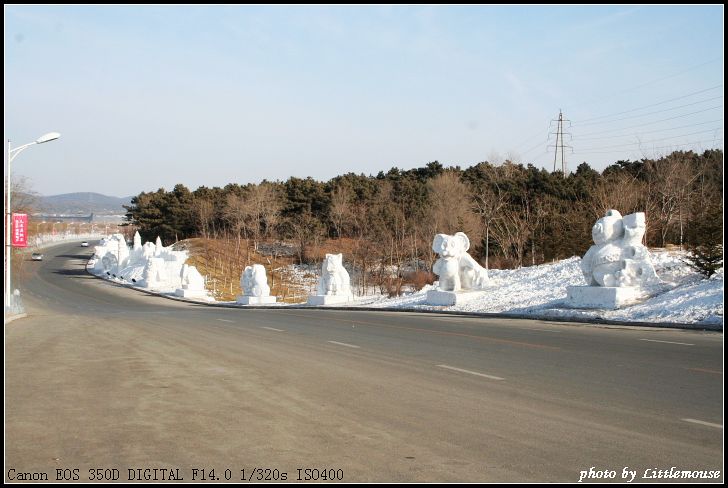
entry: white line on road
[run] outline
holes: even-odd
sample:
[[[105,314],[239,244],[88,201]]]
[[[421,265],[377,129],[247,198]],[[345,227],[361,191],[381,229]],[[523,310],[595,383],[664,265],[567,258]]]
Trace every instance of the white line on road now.
[[[665,341],[657,340],[645,339],[641,339],[639,340],[646,341],[655,342],[673,344],[690,346],[693,346],[694,344],[678,342]]]
[[[484,377],[495,380],[504,380],[504,378],[499,377],[485,374],[458,368],[442,364],[440,365],[436,365],[439,367],[452,370],[470,374],[479,376]]]
[[[260,328],[270,330],[279,332],[283,332],[285,330],[269,327],[265,326],[261,326]]]
[[[224,322],[233,323],[234,323],[234,321],[225,319],[218,319],[220,318],[216,319],[216,320]]]
[[[690,419],[686,418],[684,419],[680,419],[687,422],[694,423],[711,427],[723,429],[723,425],[712,423],[694,419]]]
[[[350,344],[334,341],[326,341],[330,343],[339,345],[352,348],[360,348],[360,346]]]
[[[542,331],[549,332],[560,333],[563,331],[551,330],[546,329],[530,328],[526,328],[527,330]]]

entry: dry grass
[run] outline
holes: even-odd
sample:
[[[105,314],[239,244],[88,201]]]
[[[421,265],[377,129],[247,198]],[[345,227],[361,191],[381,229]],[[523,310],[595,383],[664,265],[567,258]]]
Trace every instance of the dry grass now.
[[[356,240],[347,238],[325,240],[307,249],[307,257],[316,264],[306,267],[298,267],[294,269],[293,265],[298,263],[298,256],[294,248],[288,256],[270,256],[255,251],[251,242],[243,240],[239,243],[234,239],[215,239],[193,238],[178,242],[174,249],[188,249],[190,257],[186,263],[196,266],[198,270],[207,280],[207,288],[218,301],[234,301],[241,293],[240,278],[245,267],[254,264],[259,264],[265,267],[272,295],[277,297],[279,302],[292,303],[304,302],[310,293],[314,292],[317,279],[316,272],[326,253],[336,254],[343,253],[345,261],[349,262],[359,244]],[[430,273],[422,271],[414,273],[410,272],[401,277],[368,275],[367,282],[368,286],[377,286],[383,292],[393,296],[399,295],[406,290],[419,290],[426,284],[431,284],[436,277]],[[261,248],[269,247],[275,243],[267,242]],[[371,271],[377,269],[372,263]],[[352,287],[356,286],[352,278]]]
[[[176,249],[188,249],[190,257],[186,263],[196,266],[199,272],[207,278],[207,288],[218,301],[234,301],[242,292],[240,285],[240,276],[247,265],[259,264],[265,267],[272,296],[276,296],[278,301],[292,303],[304,301],[309,293],[308,287],[299,275],[293,274],[288,266],[296,262],[296,258],[291,256],[265,256],[254,251],[252,244],[243,240],[238,244],[237,240],[193,238],[181,241],[175,245]],[[315,278],[310,275],[309,280]]]

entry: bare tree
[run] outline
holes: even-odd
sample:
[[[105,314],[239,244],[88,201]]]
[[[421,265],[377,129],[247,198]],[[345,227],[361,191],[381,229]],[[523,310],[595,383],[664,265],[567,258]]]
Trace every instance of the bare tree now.
[[[278,219],[282,208],[281,198],[274,186],[266,182],[252,186],[249,191],[247,196],[245,209],[246,219],[248,223],[248,228],[251,232],[254,240],[254,247],[256,250],[261,235],[266,236],[270,234],[270,229],[278,223]]]
[[[206,238],[210,237],[213,219],[214,219],[214,206],[212,202],[206,199],[196,199],[193,204],[193,208],[194,214],[203,237]]]
[[[646,211],[647,205],[648,186],[645,182],[626,172],[620,172],[608,176],[598,181],[595,186],[592,195],[591,204],[591,209],[595,219],[603,217],[608,209],[615,209],[626,215],[630,213]]]
[[[351,192],[346,186],[340,185],[335,188],[331,194],[331,208],[330,206],[331,219],[338,238],[342,237],[344,230],[344,223],[350,220],[352,213],[350,199],[351,201]]]
[[[519,266],[523,266],[523,259],[525,252],[525,247],[530,234],[529,222],[524,214],[523,208],[518,205],[510,204],[501,207],[501,217],[492,221],[492,230],[493,236],[498,243],[505,257],[510,260],[517,262]]]
[[[479,225],[477,217],[471,206],[472,196],[471,189],[461,181],[456,172],[446,171],[428,182],[430,193],[430,218],[434,227],[435,233],[440,232],[450,234],[462,231],[471,236],[471,240],[477,240],[479,233]]]
[[[472,208],[479,217],[482,225],[485,236],[485,268],[488,269],[490,234],[492,223],[500,216],[500,212],[507,199],[496,182],[494,189],[484,186],[478,189],[473,190],[473,201]]]
[[[684,230],[684,218],[689,200],[689,191],[692,184],[700,175],[693,167],[689,153],[675,152],[656,161],[646,161],[649,189],[649,199],[659,226],[661,247],[666,245],[667,236],[676,220],[679,224],[679,241],[682,246]]]
[[[227,221],[230,228],[236,237],[236,255],[239,254],[240,244],[241,238],[243,233],[246,229],[246,220],[247,204],[244,196],[242,195],[232,193],[227,196],[226,203],[223,210],[223,218]]]

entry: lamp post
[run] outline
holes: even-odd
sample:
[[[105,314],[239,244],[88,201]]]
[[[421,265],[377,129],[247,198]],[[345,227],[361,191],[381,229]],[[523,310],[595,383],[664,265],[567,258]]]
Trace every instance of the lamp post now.
[[[11,257],[12,253],[11,234],[12,215],[11,204],[11,163],[20,152],[33,145],[48,142],[59,138],[60,134],[56,132],[52,132],[44,135],[32,142],[12,149],[10,140],[8,140],[7,149],[7,168],[6,211],[7,215],[6,226],[6,239],[5,243],[6,263],[5,309],[6,313],[6,320],[11,308],[12,303],[11,274]]]

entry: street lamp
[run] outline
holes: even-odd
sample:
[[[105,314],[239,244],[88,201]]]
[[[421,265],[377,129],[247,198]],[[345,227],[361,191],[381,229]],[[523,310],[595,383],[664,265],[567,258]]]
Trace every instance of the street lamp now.
[[[11,234],[12,213],[11,208],[11,163],[20,152],[33,145],[45,143],[59,138],[60,134],[56,132],[51,132],[42,136],[30,143],[11,149],[11,140],[8,140],[7,151],[7,173],[6,204],[6,240],[5,244],[6,264],[5,309],[7,315],[9,314],[12,300],[11,279],[11,257],[12,253]]]

